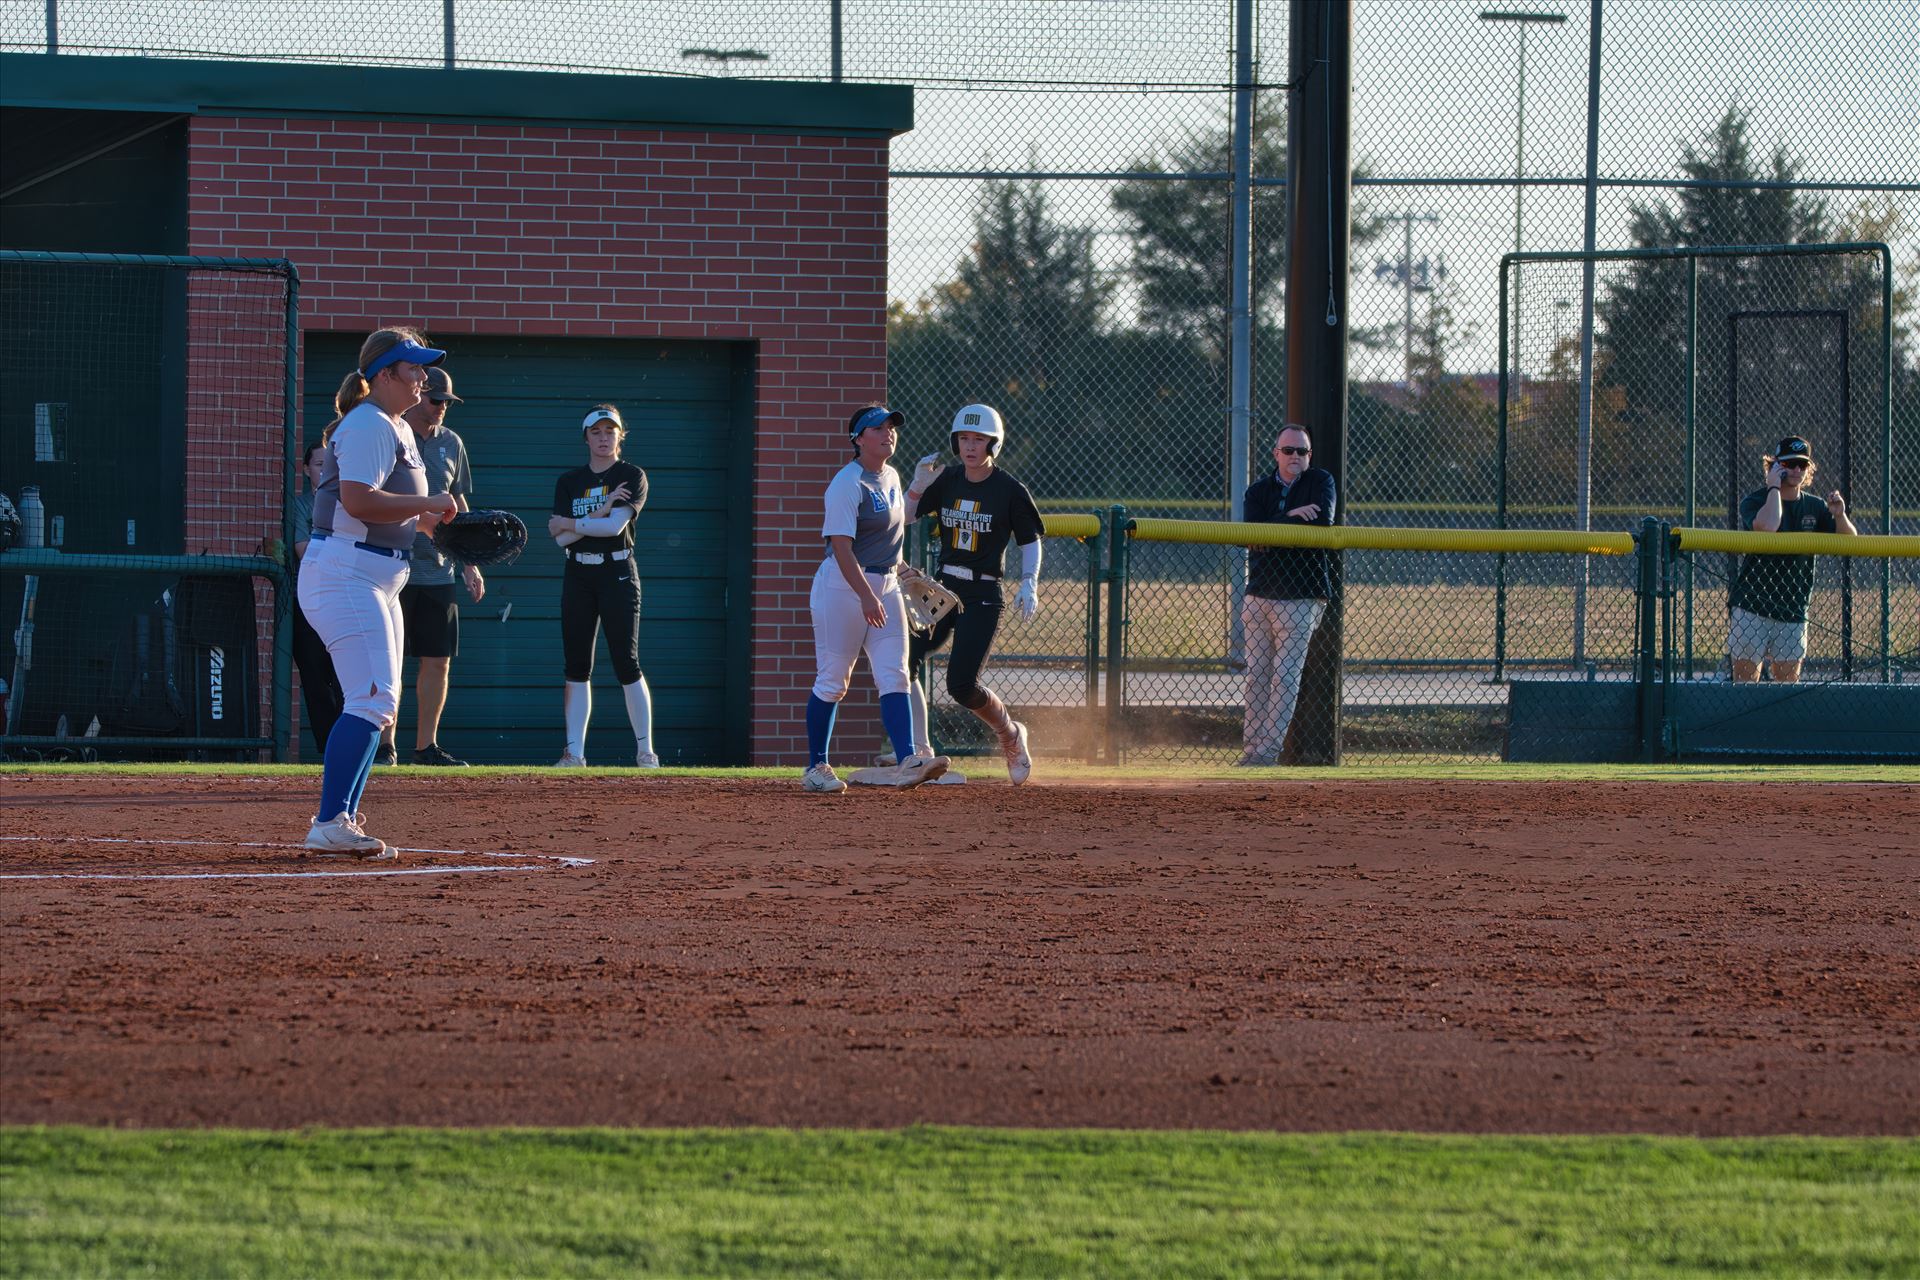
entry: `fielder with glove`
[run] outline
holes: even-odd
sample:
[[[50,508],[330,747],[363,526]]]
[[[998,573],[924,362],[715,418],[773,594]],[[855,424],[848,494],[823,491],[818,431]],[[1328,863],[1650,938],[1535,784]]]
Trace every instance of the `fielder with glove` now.
[[[980,675],[998,632],[1003,606],[1002,585],[1007,544],[1017,542],[1020,549],[1020,584],[1014,601],[1023,619],[1031,620],[1039,610],[1037,582],[1042,560],[1042,520],[1029,490],[994,461],[1006,437],[1001,415],[988,405],[974,404],[959,410],[950,429],[950,444],[962,467],[942,467],[936,454],[920,460],[906,497],[908,518],[937,514],[940,567],[935,581],[957,598],[958,607],[940,616],[926,633],[912,635],[909,646],[915,754],[931,754],[927,707],[920,679],[928,654],[952,640],[947,670],[947,690],[956,702],[972,711],[993,731],[1007,762],[1012,783],[1025,783],[1032,766],[1026,726],[1012,719],[1000,697],[980,683]],[[951,771],[941,781],[964,781]]]

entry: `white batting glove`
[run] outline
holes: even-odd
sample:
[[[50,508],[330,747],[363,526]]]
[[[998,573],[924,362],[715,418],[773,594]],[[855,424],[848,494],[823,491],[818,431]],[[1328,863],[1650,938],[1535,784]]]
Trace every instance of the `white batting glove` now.
[[[916,465],[910,488],[916,492],[924,492],[926,488],[944,472],[944,466],[939,463],[938,453],[924,456]]]
[[[1031,621],[1038,614],[1040,606],[1037,591],[1037,583],[1033,578],[1022,579],[1016,602],[1023,620]]]

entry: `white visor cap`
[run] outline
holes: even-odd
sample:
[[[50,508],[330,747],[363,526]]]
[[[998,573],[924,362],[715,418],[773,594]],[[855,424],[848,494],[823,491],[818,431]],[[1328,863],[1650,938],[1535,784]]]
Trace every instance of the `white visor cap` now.
[[[602,421],[611,421],[625,431],[624,422],[618,412],[610,409],[598,408],[588,413],[583,420],[582,427],[583,432]]]

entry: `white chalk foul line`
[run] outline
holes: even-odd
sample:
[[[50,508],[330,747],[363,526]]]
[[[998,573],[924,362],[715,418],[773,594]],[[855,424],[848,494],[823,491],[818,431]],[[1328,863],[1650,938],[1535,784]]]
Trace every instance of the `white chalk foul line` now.
[[[410,876],[541,871],[556,869],[552,866],[463,865],[450,867],[374,868],[363,870],[324,870],[180,873],[123,873],[101,872],[36,873],[0,873],[0,880],[42,880],[65,879],[109,880],[197,880],[250,878],[336,878],[362,876]],[[254,848],[290,851],[305,857],[305,845],[260,841],[236,841],[65,836],[0,836],[0,843],[58,843],[190,847]],[[396,852],[499,859],[529,859],[564,867],[592,866],[594,860],[569,856],[508,852],[396,847]]]

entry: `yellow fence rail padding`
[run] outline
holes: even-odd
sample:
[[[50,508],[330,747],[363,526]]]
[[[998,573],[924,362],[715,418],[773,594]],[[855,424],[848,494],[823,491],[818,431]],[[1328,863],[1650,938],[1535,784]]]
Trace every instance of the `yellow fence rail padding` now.
[[[1920,557],[1920,535],[1865,535],[1851,536],[1834,533],[1780,533],[1677,527],[1671,531],[1677,536],[1680,550],[1775,554],[1812,554],[1863,557]]]
[[[1321,548],[1490,552],[1581,553],[1603,555],[1633,555],[1635,541],[1630,533],[1485,529],[1479,530],[1345,526],[1328,527],[1147,518],[1133,521],[1132,537],[1144,541],[1249,546],[1297,546]]]
[[[1100,517],[1083,514],[1043,514],[1043,531],[1046,536],[1085,538],[1097,535],[1101,529]]]

